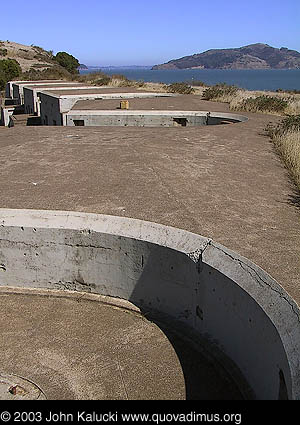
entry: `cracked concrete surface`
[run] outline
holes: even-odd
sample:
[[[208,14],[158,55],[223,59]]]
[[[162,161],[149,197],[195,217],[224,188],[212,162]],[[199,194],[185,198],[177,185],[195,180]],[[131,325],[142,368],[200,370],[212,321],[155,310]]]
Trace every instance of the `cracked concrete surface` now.
[[[294,308],[296,307],[286,296],[283,291],[279,288],[275,288],[273,284],[269,282],[265,279],[263,279],[261,274],[247,263],[245,263],[240,259],[233,255],[230,255],[229,252],[225,251],[218,246],[218,244],[214,244],[213,241],[210,241],[205,248],[202,253],[203,253],[210,244],[215,248],[221,250],[223,254],[230,257],[234,261],[238,262],[242,269],[247,273],[249,273],[252,278],[264,289],[266,285],[270,290],[275,292],[288,303],[294,313],[297,317],[297,318],[300,323],[300,315],[298,309]]]

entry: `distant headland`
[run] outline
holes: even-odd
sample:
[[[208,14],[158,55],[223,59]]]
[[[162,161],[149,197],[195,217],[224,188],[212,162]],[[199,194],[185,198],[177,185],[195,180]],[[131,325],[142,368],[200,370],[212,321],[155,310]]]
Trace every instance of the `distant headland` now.
[[[257,43],[238,48],[220,49],[212,49],[205,52],[183,57],[179,59],[175,59],[163,64],[153,66],[152,70],[175,69],[300,69],[300,52],[289,49],[285,47],[277,48],[272,47],[267,44]]]

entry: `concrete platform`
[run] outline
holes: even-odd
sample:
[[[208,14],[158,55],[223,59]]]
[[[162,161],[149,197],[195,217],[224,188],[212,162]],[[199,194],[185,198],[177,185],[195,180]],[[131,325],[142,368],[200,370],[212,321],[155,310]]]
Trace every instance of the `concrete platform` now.
[[[248,258],[273,276],[300,305],[300,231],[299,194],[289,179],[288,174],[269,139],[262,134],[268,122],[278,122],[278,117],[259,114],[242,113],[248,116],[249,121],[244,123],[196,128],[88,128],[24,127],[20,125],[10,129],[0,127],[0,202],[2,208],[23,208],[82,211],[131,217],[160,223],[184,229],[209,237]],[[181,109],[228,112],[228,105],[202,101],[198,96],[183,96]],[[159,99],[159,108],[163,109],[166,101],[171,107],[179,98]],[[176,394],[169,392],[170,397],[184,398],[184,390]],[[4,372],[10,374],[20,374],[13,368]],[[69,326],[69,320],[63,318],[65,326]],[[158,397],[166,397],[163,389]]]
[[[191,345],[177,336],[176,332],[160,324],[149,321],[139,314],[136,308],[128,302],[110,299],[100,296],[56,291],[12,290],[0,288],[0,319],[1,323],[0,342],[1,365],[0,370],[0,400],[45,398],[53,400],[84,399],[112,400],[117,399],[226,399],[242,399],[241,395],[235,384],[225,372],[202,351],[198,351]],[[27,393],[12,395],[9,391],[10,385],[1,385],[1,381],[8,382],[3,377],[12,376],[10,382],[17,382],[22,376],[23,382],[18,386],[27,388]],[[24,377],[31,382],[31,388],[24,385]]]
[[[13,129],[0,128],[0,203],[3,208],[24,208],[80,211],[131,217],[181,228],[209,237],[248,258],[272,275],[300,305],[300,231],[299,196],[272,144],[262,131],[269,122],[278,122],[279,117],[257,114],[243,113],[250,118],[248,122],[231,125],[210,126],[198,128],[185,127],[175,128],[84,128],[26,127],[16,125]],[[220,103],[201,101],[199,96],[190,96],[190,103],[201,110],[228,111],[228,106]],[[177,98],[158,100],[162,102],[178,102]],[[189,104],[187,98],[182,106]]]

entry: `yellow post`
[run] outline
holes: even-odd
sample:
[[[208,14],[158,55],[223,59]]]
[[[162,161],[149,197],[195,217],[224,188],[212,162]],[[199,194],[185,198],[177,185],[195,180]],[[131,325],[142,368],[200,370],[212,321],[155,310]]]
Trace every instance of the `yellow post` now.
[[[129,109],[129,101],[127,100],[122,100],[120,103],[120,109]]]

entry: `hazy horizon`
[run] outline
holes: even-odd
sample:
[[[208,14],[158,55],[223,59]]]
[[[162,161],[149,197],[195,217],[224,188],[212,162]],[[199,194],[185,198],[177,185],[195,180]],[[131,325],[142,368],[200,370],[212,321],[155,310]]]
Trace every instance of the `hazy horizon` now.
[[[286,0],[283,5],[282,0],[253,0],[249,2],[215,0],[211,9],[209,2],[202,0],[188,0],[183,4],[168,0],[155,0],[144,2],[133,0],[127,2],[116,0],[112,3],[105,3],[94,0],[86,0],[83,4],[68,0],[63,1],[52,0],[51,7],[36,0],[31,1],[29,5],[20,0],[15,0],[10,12],[13,13],[13,21],[5,18],[1,24],[0,39],[13,41],[28,45],[34,44],[55,52],[65,51],[73,55],[82,63],[88,66],[142,66],[151,66],[211,49],[234,48],[256,43],[265,43],[277,48],[284,47],[300,51],[300,36],[299,32],[300,12],[300,0]]]

